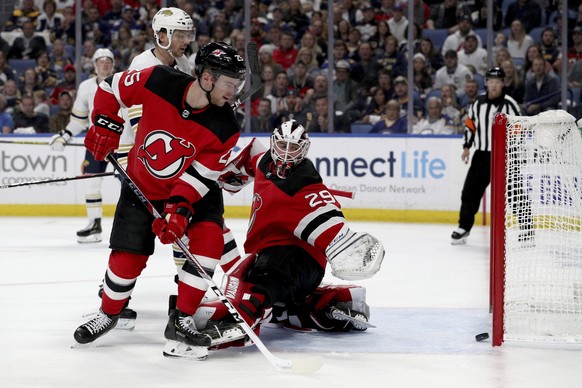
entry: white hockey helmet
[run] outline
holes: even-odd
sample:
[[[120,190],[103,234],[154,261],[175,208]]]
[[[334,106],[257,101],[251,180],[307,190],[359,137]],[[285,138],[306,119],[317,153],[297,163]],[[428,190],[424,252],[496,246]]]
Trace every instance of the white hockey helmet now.
[[[115,64],[114,56],[113,52],[110,50],[105,48],[101,48],[96,50],[92,58],[93,63],[94,65],[96,61],[101,58],[110,58],[113,64],[114,62]]]
[[[168,7],[164,8],[161,8],[154,16],[152,20],[152,28],[156,42],[162,49],[169,49],[171,44],[173,35],[176,30],[191,31],[192,33],[191,40],[193,40],[195,36],[195,30],[192,18],[184,10],[174,7]],[[164,47],[160,42],[158,33],[164,28],[168,37],[168,44]]]
[[[277,176],[283,179],[287,177],[292,167],[302,162],[306,157],[310,145],[310,141],[306,129],[295,120],[290,120],[284,122],[273,131],[270,141],[270,146],[271,156],[275,164]]]

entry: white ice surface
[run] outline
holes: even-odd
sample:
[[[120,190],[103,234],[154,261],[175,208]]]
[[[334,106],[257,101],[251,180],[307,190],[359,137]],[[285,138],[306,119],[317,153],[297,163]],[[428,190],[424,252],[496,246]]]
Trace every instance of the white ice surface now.
[[[294,375],[275,371],[255,347],[215,351],[203,362],[169,359],[162,357],[163,331],[167,321],[167,297],[176,290],[173,278],[175,271],[169,247],[160,245],[137,283],[131,305],[138,313],[136,328],[132,332],[115,330],[88,346],[76,346],[72,336],[74,329],[85,320],[82,315],[96,311],[99,304],[97,289],[105,270],[109,250],[106,243],[82,245],[75,243],[75,232],[86,224],[82,218],[2,218],[0,224],[0,387],[210,387],[274,388],[293,387],[493,387],[497,388],[582,387],[582,352],[579,348],[506,345],[493,349],[490,341],[476,343],[474,335],[490,331],[489,294],[488,229],[475,226],[467,246],[450,246],[449,237],[453,227],[448,225],[372,223],[352,223],[354,229],[370,232],[383,240],[387,253],[382,270],[372,279],[360,282],[368,290],[368,302],[372,309],[371,321],[378,328],[351,334],[296,333],[278,329],[264,329],[261,335],[268,347],[277,357],[295,359],[315,355],[323,357],[324,366],[312,375]],[[243,242],[246,220],[228,220],[239,242]],[[104,236],[107,241],[112,219],[104,219]],[[327,275],[325,281],[340,282]]]

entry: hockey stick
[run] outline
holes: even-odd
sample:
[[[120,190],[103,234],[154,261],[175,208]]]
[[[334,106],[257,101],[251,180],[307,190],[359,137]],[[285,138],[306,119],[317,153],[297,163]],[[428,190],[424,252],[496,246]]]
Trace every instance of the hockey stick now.
[[[111,176],[115,174],[114,172],[105,172],[103,173],[88,174],[71,177],[67,177],[51,179],[51,178],[39,180],[17,183],[0,186],[0,189],[10,188],[24,186],[43,184],[58,182],[70,181],[77,180],[95,178],[102,177]]]
[[[188,260],[193,265],[212,291],[220,300],[225,305],[232,316],[245,332],[273,367],[280,371],[299,373],[311,373],[321,368],[322,362],[321,358],[317,357],[312,357],[294,361],[280,358],[272,354],[242,317],[240,313],[234,305],[230,302],[212,279],[206,272],[194,255],[192,255],[181,239],[176,237],[174,243],[177,244]],[[133,181],[113,156],[114,155],[108,154],[107,159],[134,193],[155,218],[161,218],[160,214]]]
[[[42,145],[46,146],[49,145],[49,142],[28,141],[12,140],[14,141],[8,140],[0,140],[0,143],[5,144],[9,144],[30,145]],[[80,146],[84,147],[84,143],[66,143],[66,146]]]
[[[258,47],[256,42],[252,41],[247,44],[246,50],[251,76],[251,83],[250,87],[246,92],[239,96],[237,100],[232,104],[232,109],[234,110],[238,108],[238,106],[254,95],[262,86],[262,80],[260,74],[260,69],[258,55]]]

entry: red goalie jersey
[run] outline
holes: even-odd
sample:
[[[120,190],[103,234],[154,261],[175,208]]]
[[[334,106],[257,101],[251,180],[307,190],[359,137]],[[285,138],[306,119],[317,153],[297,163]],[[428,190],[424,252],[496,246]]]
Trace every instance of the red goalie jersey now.
[[[272,170],[273,161],[269,152],[252,157],[251,165],[256,168],[245,168],[248,173],[254,176],[254,192],[249,227],[244,248],[247,253],[258,253],[267,247],[279,245],[298,245],[311,254],[324,269],[326,265],[325,250],[343,227],[347,228],[340,204],[323,183],[321,177],[310,160],[306,159],[300,164],[294,167],[293,172],[285,179],[280,179]]]
[[[100,114],[110,117],[116,117],[120,106],[125,107],[142,104],[143,112],[136,135],[135,144],[129,153],[127,172],[150,200],[164,200],[172,196],[182,196],[192,203],[197,201],[206,194],[211,186],[215,183],[240,135],[240,127],[228,103],[220,107],[211,104],[202,109],[194,109],[186,103],[186,94],[191,83],[196,82],[194,78],[181,72],[165,66],[156,66],[141,70],[133,70],[115,74],[101,84],[96,94],[93,117]]]

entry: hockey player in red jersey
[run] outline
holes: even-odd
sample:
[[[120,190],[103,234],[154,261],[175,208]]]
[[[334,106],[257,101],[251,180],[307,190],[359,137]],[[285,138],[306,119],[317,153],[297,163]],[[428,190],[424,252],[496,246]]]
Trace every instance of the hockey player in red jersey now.
[[[276,319],[290,326],[322,330],[365,330],[369,311],[365,301],[364,288],[355,286],[320,286],[328,261],[335,276],[347,280],[365,279],[374,275],[380,268],[384,255],[383,244],[370,234],[354,232],[350,229],[342,213],[340,204],[324,183],[311,161],[306,157],[310,144],[305,128],[292,119],[276,128],[271,136],[269,152],[265,152],[255,139],[237,155],[227,167],[228,172],[221,177],[224,188],[235,191],[238,183],[254,178],[254,192],[250,219],[244,248],[247,256],[228,270],[225,294],[239,310],[247,323],[252,326],[270,317],[271,309],[275,308]],[[228,314],[222,303],[215,301],[202,305],[194,317],[198,328],[207,327],[202,331],[213,337],[212,347],[221,347],[243,337],[244,333]]]
[[[85,145],[97,160],[102,160],[117,147],[124,122],[117,114],[120,106],[143,105],[143,112],[136,135],[135,145],[129,153],[127,173],[163,216],[156,220],[127,185],[123,184],[111,231],[109,264],[106,272],[100,309],[96,317],[76,329],[74,339],[80,343],[92,342],[116,326],[119,314],[131,295],[136,281],[154,250],[154,240],[157,235],[162,243],[169,244],[186,234],[190,240],[189,248],[209,274],[213,273],[223,250],[222,225],[223,205],[222,192],[216,182],[240,135],[240,129],[229,103],[242,87],[246,70],[244,59],[230,46],[221,42],[212,42],[201,48],[197,55],[195,65],[196,78],[165,66],[158,66],[115,74],[100,85],[96,95],[93,113],[93,124],[85,139]],[[165,331],[166,343],[163,355],[199,359],[206,358],[210,338],[197,331],[192,318],[208,286],[187,261],[179,272],[177,307],[172,313]]]

